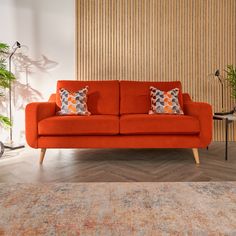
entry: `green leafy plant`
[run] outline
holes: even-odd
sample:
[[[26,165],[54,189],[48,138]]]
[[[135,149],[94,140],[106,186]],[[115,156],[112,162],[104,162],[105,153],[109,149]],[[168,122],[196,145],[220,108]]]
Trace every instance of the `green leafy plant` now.
[[[232,65],[227,65],[227,69],[225,71],[227,74],[226,80],[227,80],[232,90],[232,96],[235,100],[236,98],[236,67],[235,67]]]
[[[10,87],[12,81],[15,80],[15,76],[10,72],[7,70],[7,66],[6,59],[8,55],[9,51],[9,47],[8,45],[4,43],[0,43],[0,89],[6,89]],[[11,123],[8,117],[5,116],[0,114],[0,124],[4,125],[6,127],[11,127],[12,124]],[[4,94],[0,92],[0,97],[4,96]]]

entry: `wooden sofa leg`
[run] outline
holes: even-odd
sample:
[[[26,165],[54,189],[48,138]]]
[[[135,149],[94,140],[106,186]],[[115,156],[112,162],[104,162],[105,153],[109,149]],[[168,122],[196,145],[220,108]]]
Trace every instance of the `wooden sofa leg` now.
[[[42,148],[40,152],[40,165],[44,164],[43,163],[43,162],[45,155],[46,152],[46,148]]]
[[[198,149],[196,148],[194,148],[192,149],[195,160],[196,164],[200,164],[199,157]]]

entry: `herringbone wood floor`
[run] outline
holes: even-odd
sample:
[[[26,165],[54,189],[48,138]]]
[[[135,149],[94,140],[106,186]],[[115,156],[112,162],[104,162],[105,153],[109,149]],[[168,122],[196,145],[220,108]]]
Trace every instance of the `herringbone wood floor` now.
[[[72,182],[126,182],[139,181],[143,182],[184,181],[236,181],[236,143],[229,143],[229,159],[226,163],[224,159],[224,143],[217,142],[210,145],[209,150],[204,149],[200,151],[200,165],[196,167],[191,149],[91,149],[69,150],[47,150],[43,166],[38,165],[39,157],[39,150],[27,149],[21,151],[14,157],[0,159],[0,182]]]

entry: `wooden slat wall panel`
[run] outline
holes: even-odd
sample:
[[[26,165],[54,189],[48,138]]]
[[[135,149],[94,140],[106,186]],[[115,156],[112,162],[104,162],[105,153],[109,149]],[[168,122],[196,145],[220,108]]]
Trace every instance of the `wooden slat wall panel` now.
[[[190,93],[195,101],[205,101],[213,104],[215,112],[221,108],[220,95],[220,87],[217,80],[211,75],[217,69],[223,71],[227,64],[236,64],[236,0],[231,0],[77,0],[77,69],[77,80],[126,80],[149,81],[165,81],[178,80],[182,81],[184,91]],[[224,127],[222,122],[214,122],[214,140],[224,140]],[[230,90],[226,87],[225,105],[228,110],[232,107],[233,102],[229,94]],[[230,133],[230,139],[236,141],[236,130],[233,134],[233,124]]]

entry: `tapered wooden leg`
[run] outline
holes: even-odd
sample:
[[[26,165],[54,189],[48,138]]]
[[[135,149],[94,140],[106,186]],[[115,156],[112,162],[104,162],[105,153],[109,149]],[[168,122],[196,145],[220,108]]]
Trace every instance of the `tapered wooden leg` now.
[[[200,164],[199,157],[198,149],[196,148],[194,148],[192,149],[195,160],[196,164]]]
[[[46,149],[44,148],[42,148],[40,154],[40,165],[44,164],[43,163],[44,157],[45,157]]]

